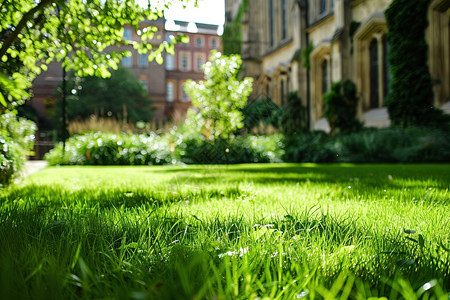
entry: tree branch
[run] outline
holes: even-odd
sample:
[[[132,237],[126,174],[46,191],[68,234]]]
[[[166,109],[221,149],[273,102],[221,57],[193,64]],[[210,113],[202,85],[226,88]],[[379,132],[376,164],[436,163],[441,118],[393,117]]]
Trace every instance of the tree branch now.
[[[40,11],[46,7],[47,6],[51,5],[56,0],[41,0],[41,2],[35,7],[23,15],[23,17],[15,28],[7,38],[3,44],[0,49],[0,58],[4,56],[5,55],[7,51],[15,41],[17,37],[22,30],[26,25],[27,21],[31,20],[36,12]]]

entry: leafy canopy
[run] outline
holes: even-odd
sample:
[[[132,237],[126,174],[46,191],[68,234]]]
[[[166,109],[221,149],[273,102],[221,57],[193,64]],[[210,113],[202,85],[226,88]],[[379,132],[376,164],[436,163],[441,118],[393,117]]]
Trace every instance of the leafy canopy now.
[[[129,0],[39,0],[2,0],[0,6],[0,85],[0,103],[5,107],[11,108],[23,103],[29,96],[27,90],[31,85],[32,79],[43,70],[47,70],[47,65],[53,61],[61,61],[64,68],[75,70],[77,76],[91,76],[106,77],[110,75],[109,68],[116,69],[121,58],[130,55],[129,51],[121,50],[116,46],[131,45],[140,53],[150,53],[149,60],[155,60],[161,64],[163,50],[173,54],[173,44],[165,42],[158,45],[152,40],[158,29],[154,26],[149,26],[145,28],[138,28],[143,20],[155,20],[163,15],[162,11],[169,6],[171,1],[149,1],[146,7],[140,5],[141,1]],[[124,24],[128,24],[137,31],[139,38],[137,42],[123,39]],[[16,66],[22,67],[22,71],[9,67],[14,60]],[[173,0],[187,2],[196,0]]]
[[[105,117],[111,117],[132,122],[144,121],[146,122],[150,121],[153,113],[153,109],[148,95],[143,86],[130,70],[125,68],[120,68],[111,72],[111,77],[107,78],[100,78],[93,76],[83,78],[71,77],[67,83],[66,94],[70,95],[70,101],[67,101],[67,117],[69,121],[87,119],[94,115]],[[56,117],[58,123],[62,113],[58,110]],[[61,108],[61,105],[56,105],[56,108]]]
[[[203,66],[204,72],[204,80],[197,83],[191,80],[187,81],[185,86],[185,90],[192,100],[194,108],[189,111],[187,122],[195,126],[199,126],[201,131],[206,138],[210,140],[221,139],[227,139],[237,130],[243,128],[243,116],[242,111],[252,90],[252,78],[245,78],[239,81],[238,74],[242,61],[239,55],[225,56],[218,52],[213,52],[210,57],[210,61]]]

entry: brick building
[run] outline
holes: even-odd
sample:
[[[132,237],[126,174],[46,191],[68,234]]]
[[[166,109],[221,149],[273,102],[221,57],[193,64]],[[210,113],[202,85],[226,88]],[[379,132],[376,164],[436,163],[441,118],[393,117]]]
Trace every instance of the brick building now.
[[[171,119],[174,114],[184,115],[190,103],[182,88],[184,82],[188,79],[198,80],[202,78],[201,65],[207,61],[210,51],[214,49],[221,51],[221,40],[218,34],[219,26],[214,25],[167,21],[163,19],[141,23],[142,28],[152,25],[157,27],[158,31],[155,35],[152,42],[157,45],[178,34],[188,35],[189,39],[189,44],[175,44],[175,55],[166,55],[164,62],[161,66],[154,61],[149,62],[146,54],[140,54],[130,45],[122,47],[131,51],[132,56],[123,58],[121,66],[130,69],[147,91],[154,107],[154,120],[156,124],[161,124]],[[56,62],[49,65],[47,71],[40,74],[33,82],[33,97],[30,102],[38,113],[42,120],[40,128],[49,128],[49,120],[47,112],[48,107],[56,105],[55,88],[62,83],[62,69],[61,64]],[[130,27],[124,27],[124,38],[132,40],[138,40],[137,33]]]
[[[175,45],[175,55],[166,55],[165,61],[166,75],[166,108],[165,115],[176,117],[183,116],[191,105],[190,100],[184,91],[184,84],[188,79],[199,80],[203,79],[203,73],[202,66],[208,61],[211,50],[221,50],[221,41],[218,30],[221,28],[217,25],[214,25],[176,21],[169,21],[166,25],[166,36],[168,40],[172,39],[177,34],[182,34],[189,37],[189,43]]]

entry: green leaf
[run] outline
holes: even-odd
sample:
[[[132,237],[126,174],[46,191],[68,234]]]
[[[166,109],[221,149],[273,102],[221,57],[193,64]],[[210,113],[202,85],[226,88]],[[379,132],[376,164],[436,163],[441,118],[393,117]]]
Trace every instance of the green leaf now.
[[[0,103],[5,107],[7,107],[7,104],[3,95],[4,94],[0,92]]]
[[[410,259],[406,260],[400,260],[396,262],[398,263],[396,263],[398,267],[402,268],[411,266],[411,265],[415,264],[416,261],[413,259]]]
[[[419,245],[422,249],[424,246],[424,239],[422,235],[420,234],[419,234],[418,238],[419,236],[418,243],[419,241]]]

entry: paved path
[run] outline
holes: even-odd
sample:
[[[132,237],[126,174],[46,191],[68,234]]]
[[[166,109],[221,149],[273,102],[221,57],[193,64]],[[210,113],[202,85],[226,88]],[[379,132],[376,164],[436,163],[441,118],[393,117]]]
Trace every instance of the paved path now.
[[[25,168],[23,172],[23,177],[26,177],[48,166],[48,164],[46,161],[40,160],[27,160],[25,164]]]

